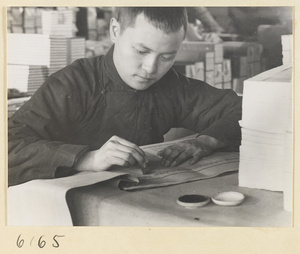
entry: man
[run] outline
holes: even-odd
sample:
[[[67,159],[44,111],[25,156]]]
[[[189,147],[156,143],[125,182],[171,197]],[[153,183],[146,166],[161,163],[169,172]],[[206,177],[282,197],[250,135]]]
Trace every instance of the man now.
[[[164,166],[175,166],[188,159],[192,164],[219,148],[236,149],[240,142],[240,129],[237,121],[241,118],[241,101],[233,91],[216,89],[201,81],[189,79],[172,69],[175,57],[185,36],[187,24],[185,8],[160,8],[121,8],[117,19],[113,18],[110,24],[110,35],[114,45],[106,55],[88,59],[81,59],[52,75],[22,108],[13,115],[9,122],[9,185],[14,185],[34,179],[51,178],[70,175],[80,171],[90,170],[95,171],[108,170],[112,165],[127,166],[138,164],[142,167],[147,167],[147,157],[138,146],[163,141],[163,136],[172,127],[183,127],[199,132],[199,136],[193,140],[182,142],[158,152]]]

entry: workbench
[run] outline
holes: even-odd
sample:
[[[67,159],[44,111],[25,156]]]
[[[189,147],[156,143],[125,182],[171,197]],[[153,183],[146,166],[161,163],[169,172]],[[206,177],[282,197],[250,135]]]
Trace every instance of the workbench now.
[[[275,192],[257,189],[244,188],[238,186],[238,173],[230,173],[219,177],[166,187],[129,192],[120,190],[116,187],[117,183],[116,179],[84,187],[72,189],[67,194],[67,200],[70,210],[74,226],[183,226],[202,226],[207,227],[211,226],[224,227],[290,227],[292,224],[292,213],[288,212],[283,209],[283,196],[282,192]],[[245,200],[240,205],[229,207],[216,205],[211,201],[206,206],[193,209],[188,209],[176,203],[177,197],[187,194],[198,194],[210,196],[218,192],[224,191],[237,191],[245,194]]]

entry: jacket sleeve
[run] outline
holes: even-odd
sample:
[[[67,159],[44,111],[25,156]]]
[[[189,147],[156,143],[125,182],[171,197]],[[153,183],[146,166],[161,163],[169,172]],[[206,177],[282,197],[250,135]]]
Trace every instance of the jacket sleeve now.
[[[207,135],[215,138],[227,144],[229,150],[238,150],[241,140],[241,130],[238,122],[242,116],[242,98],[236,94],[232,89],[218,89],[213,87],[202,81],[194,79],[187,78],[180,74],[178,74],[178,79],[181,85],[176,88],[180,90],[176,93],[181,95],[173,98],[177,98],[174,102],[177,108],[176,112],[179,112],[177,120],[177,126],[187,128],[197,132],[201,135]]]
[[[78,90],[76,86],[80,83],[88,83],[87,77],[78,75],[75,70],[70,69],[66,69],[65,74],[58,75],[59,79],[53,76],[48,79],[32,97],[29,101],[22,106],[9,120],[8,125],[8,185],[10,186],[36,179],[52,178],[71,174],[75,172],[72,167],[80,153],[88,149],[88,146],[83,144],[80,145],[72,143],[73,127],[75,123],[81,121],[86,107],[86,97],[87,92]]]

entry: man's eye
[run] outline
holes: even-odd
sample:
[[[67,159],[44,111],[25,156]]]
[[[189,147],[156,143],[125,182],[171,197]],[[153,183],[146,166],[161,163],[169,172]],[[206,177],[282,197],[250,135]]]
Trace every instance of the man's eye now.
[[[143,51],[135,48],[136,52],[142,55],[147,53],[147,51]]]
[[[169,61],[173,59],[173,56],[169,57],[171,56],[165,57],[167,56],[161,56],[161,59],[164,61]]]

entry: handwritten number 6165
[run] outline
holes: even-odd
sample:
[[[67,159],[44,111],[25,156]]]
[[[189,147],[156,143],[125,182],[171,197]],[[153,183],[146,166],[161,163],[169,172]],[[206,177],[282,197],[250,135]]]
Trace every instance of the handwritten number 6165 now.
[[[57,248],[60,246],[58,240],[59,237],[64,237],[64,235],[56,235],[51,239],[53,240],[52,245],[52,247]],[[43,248],[45,247],[47,243],[45,239],[44,241],[44,235],[43,235],[39,237],[37,244],[39,248]],[[21,239],[21,234],[20,234],[17,239],[17,240],[16,244],[18,248],[22,248],[25,242],[25,241],[22,237]],[[33,237],[30,242],[30,244],[31,246],[34,239],[34,237]]]

